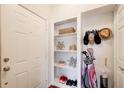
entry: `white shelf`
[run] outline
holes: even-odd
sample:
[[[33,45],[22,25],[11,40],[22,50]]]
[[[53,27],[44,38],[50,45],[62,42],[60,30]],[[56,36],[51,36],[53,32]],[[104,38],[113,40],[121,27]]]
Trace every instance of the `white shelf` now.
[[[77,88],[74,86],[69,86],[65,84],[60,83],[58,78],[54,78],[56,79],[52,82],[51,81],[51,85],[54,85],[61,88]]]
[[[75,50],[53,50],[56,52],[64,52],[73,53],[77,53],[77,51]]]
[[[77,36],[77,33],[76,32],[74,33],[62,34],[56,34],[55,37],[62,37],[73,36]]]
[[[54,50],[53,48],[54,55],[53,60],[53,70],[52,85],[55,85],[59,87],[66,88],[72,88],[71,86],[67,86],[66,84],[59,83],[58,79],[54,79],[57,77],[63,75],[61,74],[65,74],[69,76],[69,78],[74,78],[78,80],[76,70],[77,72],[77,65],[75,68],[68,65],[66,65],[56,64],[58,63],[54,61],[57,60],[61,60],[68,59],[73,56],[74,58],[78,58],[77,57],[78,50],[69,50],[69,45],[74,44],[75,44],[77,48],[77,42],[78,44],[77,40],[78,38],[77,33],[78,35],[77,31],[72,33],[59,34],[59,29],[72,27],[76,30],[78,30],[77,27],[77,17],[74,17],[76,18],[72,18],[67,20],[60,21],[55,23],[54,22],[53,29],[54,27],[53,32],[54,30],[53,34],[54,34],[53,36],[54,40],[53,38],[54,42],[53,46]],[[58,41],[64,41],[65,49],[61,50],[57,49],[58,48],[54,45],[57,45]]]
[[[67,65],[63,66],[59,64],[56,63],[54,66],[60,68],[72,70],[76,70],[76,67],[74,68],[75,67],[71,67]]]

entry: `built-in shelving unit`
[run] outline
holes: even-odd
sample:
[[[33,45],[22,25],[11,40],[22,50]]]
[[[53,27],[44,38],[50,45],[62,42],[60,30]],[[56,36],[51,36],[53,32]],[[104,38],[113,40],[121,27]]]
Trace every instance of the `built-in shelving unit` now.
[[[53,56],[54,54],[53,59],[53,79],[51,83],[52,85],[56,85],[56,86],[64,88],[79,87],[79,76],[79,72],[77,72],[79,68],[78,61],[80,62],[78,58],[79,53],[78,48],[79,50],[78,45],[78,39],[77,35],[78,35],[77,22],[77,20],[78,22],[77,17],[69,19],[67,19],[62,21],[56,22],[54,23],[53,30],[54,34],[53,32]],[[62,76],[63,75],[68,77],[66,78],[73,80],[77,80],[77,86],[72,86],[66,85],[66,83],[64,84],[60,83],[59,80],[60,76]],[[61,29],[69,28],[71,27],[75,29],[75,32],[69,33],[60,34],[59,31]],[[57,46],[58,42],[63,42],[64,46],[64,48],[62,49],[58,49]],[[75,63],[76,63],[74,67],[74,64],[72,65],[69,65],[72,63],[70,63],[71,61],[69,61],[71,58],[74,59],[72,58],[76,59]],[[75,45],[76,48],[74,49],[70,49],[70,45]],[[65,64],[61,64],[60,61],[63,62],[65,62]]]

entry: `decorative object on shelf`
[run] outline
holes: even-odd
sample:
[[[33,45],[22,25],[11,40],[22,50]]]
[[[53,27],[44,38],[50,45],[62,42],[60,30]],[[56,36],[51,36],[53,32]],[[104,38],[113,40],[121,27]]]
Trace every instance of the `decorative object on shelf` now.
[[[76,44],[73,44],[69,46],[69,50],[77,50],[77,48]]]
[[[64,65],[62,66],[66,65],[66,62],[64,61],[59,61],[58,64],[60,65]]]
[[[60,42],[61,41],[58,41],[56,47],[58,50],[63,50],[65,48],[64,41]]]
[[[82,52],[85,56],[83,59],[81,67],[82,71],[81,75],[82,73],[81,77],[82,79],[82,83],[81,86],[85,88],[97,88],[98,87],[97,82],[96,74],[95,69],[94,62],[93,62],[95,59],[93,55],[93,49],[92,48],[88,48],[87,51],[84,51]]]
[[[112,30],[108,28],[102,28],[101,30],[100,28],[99,34],[101,38],[105,40],[110,38],[112,35]]]
[[[66,60],[70,63],[67,65],[74,67],[75,68],[76,67],[77,59],[77,58],[72,57],[71,56],[69,60]]]
[[[72,27],[68,28],[59,29],[59,34],[63,34],[72,33],[76,32],[74,28]]]
[[[76,83],[75,79],[77,79],[79,75],[78,74],[80,73],[76,73],[77,69],[76,64],[77,66],[77,62],[71,62],[73,63],[69,65],[69,62],[66,60],[70,59],[71,56],[75,57],[73,58],[77,57],[78,52],[77,49],[78,41],[77,43],[78,38],[77,27],[78,29],[77,22],[77,17],[73,17],[75,18],[70,18],[66,20],[64,20],[60,22],[55,22],[53,25],[53,39],[54,37],[53,44],[54,48],[53,52],[54,56],[53,57],[54,61],[52,66],[54,70],[53,71],[53,81],[51,82],[52,84],[57,86],[59,87],[66,88],[64,87],[68,88],[75,87],[77,82],[78,82],[78,79]],[[75,82],[72,83],[72,86],[67,86],[66,83],[68,79],[69,78],[74,79]]]
[[[68,77],[64,75],[62,75],[61,77],[60,75],[59,81],[60,83],[65,84],[66,84],[67,80],[68,82]]]

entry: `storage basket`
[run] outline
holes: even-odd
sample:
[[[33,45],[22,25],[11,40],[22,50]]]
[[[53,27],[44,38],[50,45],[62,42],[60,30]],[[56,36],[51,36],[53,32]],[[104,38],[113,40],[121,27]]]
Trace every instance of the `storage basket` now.
[[[61,29],[59,30],[59,34],[63,34],[72,33],[76,32],[74,28],[72,27],[68,28]]]

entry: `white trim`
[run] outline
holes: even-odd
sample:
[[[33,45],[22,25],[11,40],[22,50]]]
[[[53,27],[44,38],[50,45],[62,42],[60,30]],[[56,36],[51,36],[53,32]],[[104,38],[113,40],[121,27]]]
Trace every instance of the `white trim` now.
[[[47,19],[39,15],[35,12],[24,6],[20,4],[18,4],[18,5],[32,13],[37,16],[44,20],[48,20]]]
[[[81,14],[77,16],[77,71],[78,69],[77,73],[78,71],[77,76],[77,82],[78,80],[77,87],[80,88],[81,88],[81,34],[82,36],[81,31]]]

